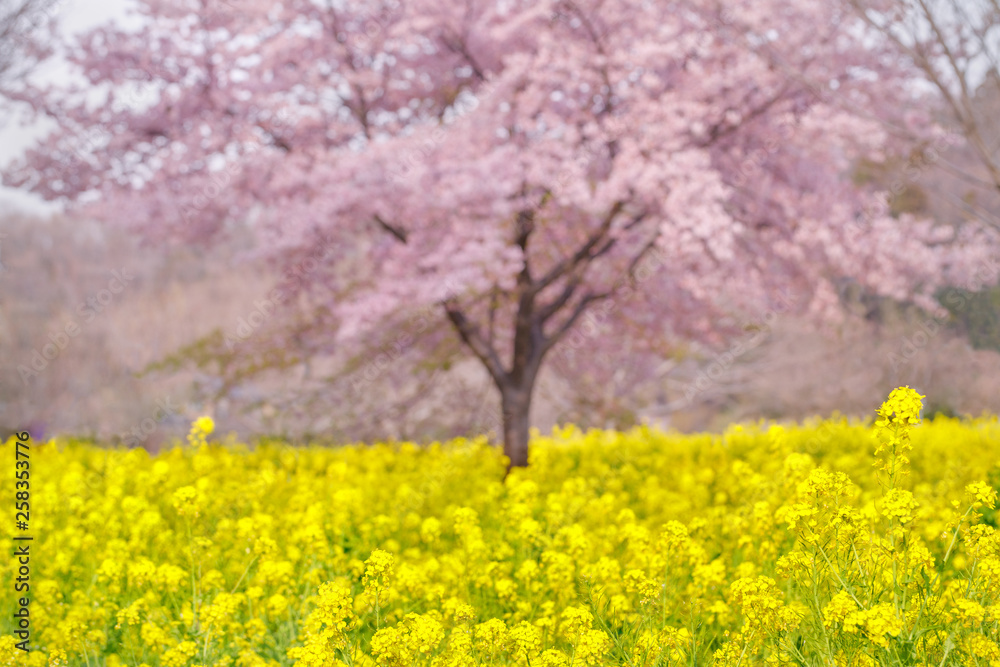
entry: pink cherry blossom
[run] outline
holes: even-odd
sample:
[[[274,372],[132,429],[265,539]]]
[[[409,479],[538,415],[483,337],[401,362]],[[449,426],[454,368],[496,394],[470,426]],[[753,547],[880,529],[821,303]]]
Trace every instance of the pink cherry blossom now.
[[[6,174],[4,182],[72,203],[80,213],[139,229],[152,241],[209,242],[252,219],[258,255],[287,266],[323,239],[332,249],[325,265],[300,287],[324,305],[322,346],[365,348],[409,311],[432,311],[489,372],[502,396],[505,451],[515,466],[527,464],[528,411],[539,370],[591,313],[601,313],[581,339],[589,353],[570,355],[579,377],[624,350],[642,367],[655,367],[669,344],[690,339],[720,342],[735,314],[759,313],[790,288],[797,308],[822,319],[839,317],[836,281],[849,278],[881,294],[931,303],[933,290],[973,244],[973,231],[942,247],[934,227],[916,220],[868,214],[877,195],[852,186],[849,172],[855,160],[901,149],[892,124],[922,125],[907,92],[911,75],[859,29],[838,0],[761,0],[721,10],[717,0],[624,1],[511,0],[503,3],[422,1],[392,2],[141,0],[137,32],[107,25],[84,36],[71,52],[88,84],[56,90],[29,87],[19,98],[58,121],[60,129]],[[114,103],[128,85],[153,91],[153,104],[131,106]],[[96,90],[108,95],[103,105],[84,102]]]

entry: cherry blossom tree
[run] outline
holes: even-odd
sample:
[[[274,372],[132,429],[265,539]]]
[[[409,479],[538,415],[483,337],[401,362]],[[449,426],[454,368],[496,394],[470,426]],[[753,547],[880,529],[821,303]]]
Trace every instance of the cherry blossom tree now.
[[[127,31],[110,24],[83,36],[72,53],[88,84],[60,90],[34,89],[21,98],[57,120],[61,128],[5,175],[5,182],[72,203],[79,212],[138,228],[150,242],[209,243],[247,220],[255,232],[257,253],[281,267],[298,265],[322,246],[322,264],[278,295],[310,293],[318,350],[362,349],[418,315],[442,322],[491,376],[501,400],[504,448],[512,466],[527,465],[531,398],[543,363],[556,354],[582,368],[622,358],[651,367],[678,341],[724,341],[742,315],[789,303],[816,317],[837,317],[837,282],[848,278],[881,294],[936,308],[932,290],[956,271],[980,232],[943,230],[911,217],[894,218],[848,179],[853,160],[898,148],[892,119],[915,103],[906,84],[913,75],[876,43],[863,39],[849,7],[825,0],[764,0],[730,12],[712,0],[640,3],[621,0],[369,1],[143,0],[139,6],[142,29]]]

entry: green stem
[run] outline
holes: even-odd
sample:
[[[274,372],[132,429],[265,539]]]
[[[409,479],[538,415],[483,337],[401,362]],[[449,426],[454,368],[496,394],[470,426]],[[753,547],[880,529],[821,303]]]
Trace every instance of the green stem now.
[[[857,603],[859,607],[863,609],[864,606],[847,586],[846,584],[840,576],[839,572],[834,568],[825,551],[821,545],[817,544],[817,546],[831,570],[834,574],[845,591],[849,593],[853,600]]]
[[[206,629],[205,638],[203,646],[203,662],[206,663],[208,662],[207,653],[208,646],[211,633],[210,627],[209,629]]]
[[[231,594],[235,593],[240,584],[243,580],[252,565],[258,557],[258,555],[255,555],[248,564],[243,572],[241,576],[234,586],[230,593]]]
[[[735,667],[739,667],[742,662],[754,633],[752,632],[745,642],[743,649]]]
[[[186,528],[188,537],[189,559],[189,563],[191,576],[192,588],[192,633],[197,632],[198,625],[197,614],[198,609],[197,598],[197,587],[194,564],[194,552],[193,541],[190,522],[186,517],[185,520]]]

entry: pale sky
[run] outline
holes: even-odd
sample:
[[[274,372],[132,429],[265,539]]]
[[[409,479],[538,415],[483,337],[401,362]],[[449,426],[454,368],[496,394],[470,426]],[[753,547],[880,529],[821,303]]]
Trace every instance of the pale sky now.
[[[88,29],[111,20],[120,20],[124,18],[128,4],[127,0],[64,0],[56,9],[64,30],[71,33]],[[47,134],[52,126],[51,121],[22,126],[18,119],[3,114],[0,118],[0,165],[6,165]],[[37,213],[53,212],[59,209],[58,205],[45,202],[33,194],[6,187],[0,186],[0,211],[16,209]],[[70,76],[70,70],[65,64],[50,63],[36,73],[46,80],[58,81]]]

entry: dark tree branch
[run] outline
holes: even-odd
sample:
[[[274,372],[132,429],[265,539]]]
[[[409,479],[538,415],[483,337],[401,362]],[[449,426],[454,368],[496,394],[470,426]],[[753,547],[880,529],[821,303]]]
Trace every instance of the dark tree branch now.
[[[404,244],[407,242],[407,235],[406,231],[393,226],[388,223],[380,216],[377,213],[374,217],[374,219],[379,226],[384,230],[388,232]]]
[[[787,99],[785,95],[792,85],[789,83],[784,86],[772,97],[743,116],[738,123],[728,124],[723,120],[712,126],[709,131],[707,139],[699,144],[699,147],[706,148],[722,138],[732,133],[749,122],[765,114],[778,102]],[[744,106],[749,103],[748,98],[741,101]]]
[[[539,310],[539,319],[543,325],[557,312],[569,302],[578,286],[582,283],[582,276],[593,260],[610,251],[617,244],[617,239],[607,238],[601,247],[597,248],[594,252],[581,257],[570,269],[579,269],[575,275],[571,275],[559,296]],[[631,230],[648,216],[645,212],[636,216],[625,225],[625,230]],[[646,245],[630,266],[629,273],[634,269],[634,265],[645,253],[655,241],[655,237]]]
[[[589,257],[591,252],[606,236],[609,231],[614,220],[624,207],[624,202],[617,201],[605,217],[600,226],[574,254],[560,261],[553,267],[533,285],[534,291],[539,292],[563,276],[575,269],[577,265]]]
[[[553,301],[539,309],[538,314],[539,321],[544,325],[552,316],[566,305],[572,297],[582,280],[577,276],[573,276],[568,279],[562,292]]]
[[[513,355],[509,377],[516,384],[520,384],[523,379],[532,372],[532,367],[541,362],[540,348],[542,340],[540,326],[534,312],[536,291],[531,276],[528,251],[528,241],[535,228],[534,221],[534,209],[519,212],[517,218],[517,230],[516,243],[522,250],[524,264],[517,281],[519,294],[517,311],[515,319]]]
[[[609,290],[598,293],[589,293],[578,302],[569,316],[557,329],[552,335],[545,337],[543,344],[543,355],[553,345],[571,328],[591,303],[613,296],[614,290]],[[581,277],[573,276],[567,283],[562,293],[554,300],[539,310],[538,315],[539,321],[542,326],[557,312],[563,308],[570,300],[582,281]],[[660,233],[656,233],[647,241],[636,255],[629,263],[625,273],[631,278],[634,278],[634,272],[640,262],[655,245]]]
[[[495,338],[495,326],[496,312],[499,307],[498,292],[498,288],[495,284],[491,291],[488,318],[489,318],[488,329],[488,343],[491,348],[494,344]]]
[[[631,261],[626,272],[630,278],[634,278],[634,272],[638,264],[647,253],[654,248],[659,237],[659,232],[658,232],[652,236],[652,237],[643,247]]]
[[[566,320],[550,335],[544,337],[544,341],[542,347],[543,354],[558,342],[573,326],[591,304],[597,301],[607,298],[613,294],[612,290],[596,293],[589,293],[582,297]]]
[[[498,356],[495,349],[484,340],[475,324],[469,321],[454,303],[445,303],[444,306],[447,316],[454,326],[463,342],[468,346],[484,365],[490,373],[498,387],[503,387],[509,377]]]
[[[479,81],[485,81],[485,72],[469,51],[464,40],[459,37],[453,39],[449,39],[443,36],[442,41],[444,45],[454,52],[462,56],[466,61]]]

